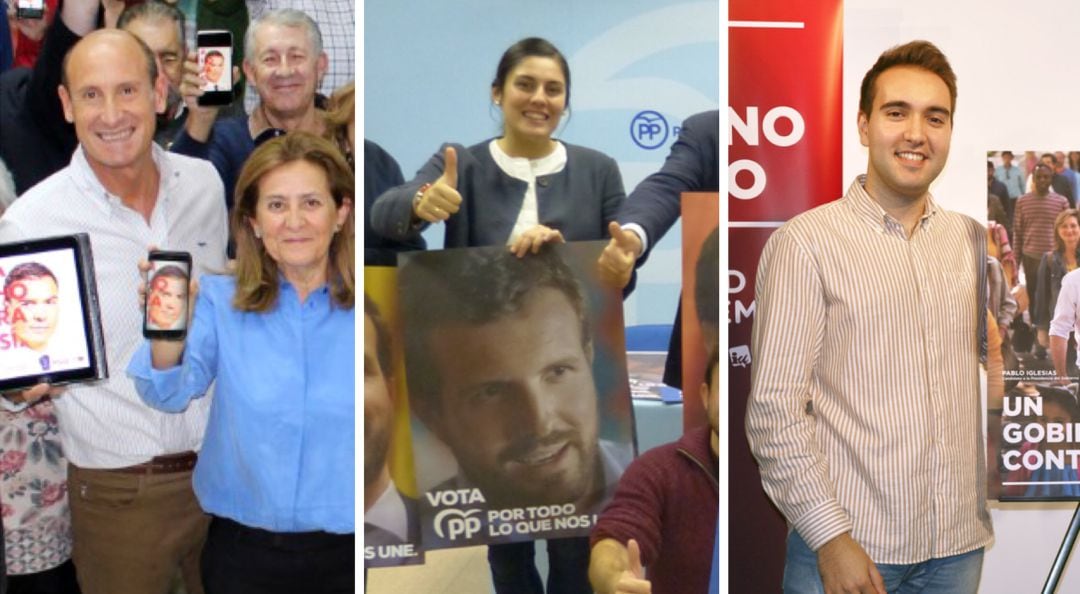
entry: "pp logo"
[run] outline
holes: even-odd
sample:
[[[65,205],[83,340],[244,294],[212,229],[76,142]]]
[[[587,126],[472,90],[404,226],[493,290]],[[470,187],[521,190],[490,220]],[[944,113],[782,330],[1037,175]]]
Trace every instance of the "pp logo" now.
[[[637,113],[632,120],[630,126],[630,135],[635,144],[644,149],[651,150],[658,148],[664,144],[669,135],[669,127],[667,121],[659,112],[648,110]]]
[[[745,345],[740,345],[729,349],[729,364],[735,367],[748,367],[751,362],[751,356],[749,348]]]
[[[480,530],[481,526],[480,518],[470,516],[482,512],[478,509],[466,511],[451,508],[440,511],[434,518],[434,528],[438,537],[453,541],[459,538],[469,539]]]

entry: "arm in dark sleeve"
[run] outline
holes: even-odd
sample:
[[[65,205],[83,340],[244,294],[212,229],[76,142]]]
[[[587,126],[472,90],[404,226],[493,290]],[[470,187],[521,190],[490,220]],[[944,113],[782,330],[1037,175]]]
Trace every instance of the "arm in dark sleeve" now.
[[[13,51],[11,34],[8,18],[0,18],[0,73],[4,72],[12,67],[13,59]],[[7,15],[7,6],[5,0],[0,0],[0,15]],[[0,559],[0,564],[5,560]],[[0,575],[0,581],[3,575],[7,573]]]
[[[226,202],[231,211],[233,203],[233,195],[238,177],[244,163],[254,149],[254,142],[248,130],[246,117],[241,116],[231,118],[221,119],[215,122],[207,142],[199,142],[187,134],[186,130],[180,130],[169,150],[180,154],[209,161],[213,164],[224,184]]]
[[[608,227],[609,222],[617,220],[618,213],[625,203],[626,196],[620,172],[616,163],[613,159],[607,158],[604,174],[602,205],[602,222],[601,237],[609,238]]]
[[[58,92],[62,76],[62,67],[64,55],[82,38],[67,27],[59,13],[45,34],[42,50],[35,63],[27,91],[26,108],[37,123],[43,135],[69,156],[77,144],[74,127],[66,121]]]
[[[719,110],[692,116],[686,120],[662,168],[645,179],[631,192],[619,213],[618,220],[620,224],[636,223],[644,229],[647,235],[648,249],[637,262],[639,266],[647,259],[648,253],[679,218],[681,193],[689,191],[718,191],[718,161]]]
[[[1074,208],[1076,204],[1076,198],[1073,194],[1073,188],[1067,177],[1061,174],[1054,174],[1052,186],[1056,192],[1060,194],[1067,199],[1070,208]]]
[[[202,143],[188,135],[188,131],[181,129],[173,140],[173,145],[167,149],[178,154],[186,154],[186,156],[210,161],[210,139]]]
[[[372,229],[378,234],[386,238],[401,241],[407,241],[415,237],[426,227],[427,223],[417,226],[413,220],[412,202],[416,193],[423,184],[435,182],[442,174],[444,159],[443,155],[446,146],[453,146],[458,153],[459,183],[460,188],[462,160],[465,149],[459,145],[450,144],[442,146],[417,173],[412,180],[385,191],[372,204],[370,219]]]
[[[374,231],[371,224],[372,208],[375,200],[387,190],[404,184],[404,179],[399,164],[390,154],[377,144],[365,139],[364,144],[364,221],[365,265],[394,265],[397,252],[426,249],[426,242],[417,230],[404,240],[389,240]]]
[[[209,160],[209,142],[199,142],[188,135],[185,129],[181,129],[176,136],[169,151],[199,159]]]
[[[666,495],[663,474],[651,465],[652,457],[647,453],[627,467],[617,486],[612,499],[602,512],[590,534],[590,548],[603,539],[611,538],[625,545],[633,537],[640,546],[642,564],[647,566],[653,563],[661,553],[662,523],[661,513]]]

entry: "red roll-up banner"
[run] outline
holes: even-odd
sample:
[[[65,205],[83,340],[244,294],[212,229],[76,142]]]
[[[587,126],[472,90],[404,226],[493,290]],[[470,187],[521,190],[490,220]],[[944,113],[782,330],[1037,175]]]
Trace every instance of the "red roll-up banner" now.
[[[792,2],[785,0],[729,0],[729,302],[728,306],[730,427],[729,456],[730,591],[735,592],[765,592],[781,590],[786,525],[761,488],[760,476],[747,444],[744,421],[752,361],[749,345],[754,312],[754,279],[761,250],[774,229],[792,216],[838,197],[842,194],[842,62],[843,16],[841,0],[817,0],[813,2]]]

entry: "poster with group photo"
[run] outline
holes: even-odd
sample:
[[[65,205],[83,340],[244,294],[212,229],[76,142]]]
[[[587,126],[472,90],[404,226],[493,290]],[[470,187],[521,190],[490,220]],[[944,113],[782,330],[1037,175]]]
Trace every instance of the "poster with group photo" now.
[[[633,415],[627,377],[621,293],[601,285],[596,275],[596,262],[606,242],[546,245],[537,253],[518,258],[503,246],[407,253],[399,256],[398,286],[404,341],[424,548],[433,549],[587,535],[622,473],[635,454]]]
[[[987,152],[988,222],[988,325],[987,392],[988,491],[990,498],[1005,501],[1080,500],[1080,405],[1077,397],[1080,372],[1077,367],[1076,331],[1080,318],[1080,215],[1074,207],[1078,186],[1074,166],[1080,170],[1080,152],[1060,150],[1000,150]]]
[[[364,335],[364,567],[381,567],[417,564],[424,562],[418,512],[419,501],[414,470],[409,422],[409,407],[402,354],[401,328],[396,291],[396,269],[391,267],[364,267],[365,308]]]

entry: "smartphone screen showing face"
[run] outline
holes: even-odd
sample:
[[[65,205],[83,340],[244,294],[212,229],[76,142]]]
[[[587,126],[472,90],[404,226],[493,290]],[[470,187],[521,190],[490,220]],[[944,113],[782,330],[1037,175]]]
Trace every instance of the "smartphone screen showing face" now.
[[[233,67],[232,52],[232,34],[228,31],[199,31],[197,37],[197,51],[199,75],[204,93],[198,100],[199,105],[211,106],[228,105],[233,101],[233,88],[232,71]]]
[[[175,252],[153,251],[149,255],[150,269],[147,279],[146,298],[143,331],[145,337],[155,339],[182,340],[186,335],[188,319],[188,292],[190,284],[191,258],[187,252]]]
[[[20,19],[40,19],[44,17],[45,8],[45,4],[44,0],[18,0],[16,7],[16,17]]]

